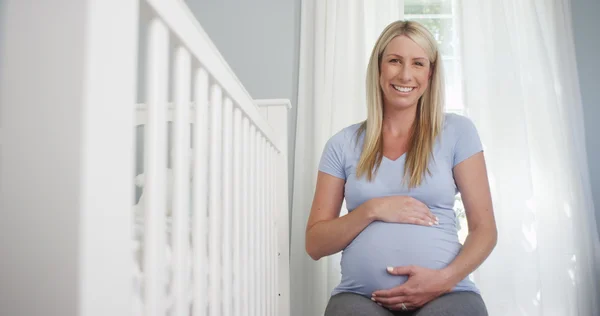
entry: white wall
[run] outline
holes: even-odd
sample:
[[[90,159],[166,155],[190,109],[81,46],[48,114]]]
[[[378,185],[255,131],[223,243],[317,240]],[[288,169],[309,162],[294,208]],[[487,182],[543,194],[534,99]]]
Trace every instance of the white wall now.
[[[291,100],[293,110],[289,113],[288,150],[290,177],[290,200],[292,195],[292,176],[293,169],[296,122],[299,47],[300,39],[300,0],[256,0],[252,1],[232,0],[187,0],[187,4],[233,70],[254,99],[285,98]]]
[[[13,1],[1,5],[0,42],[3,46],[0,64],[0,126],[3,132],[0,181],[0,212],[2,216],[0,231],[0,315],[58,315],[77,316],[78,287],[77,280],[79,252],[77,199],[68,194],[72,192],[79,192],[79,180],[76,173],[69,170],[78,170],[81,165],[80,157],[71,145],[81,143],[77,119],[82,108],[75,105],[81,101],[82,82],[76,71],[60,69],[67,59],[78,66],[83,58],[83,16],[71,16],[68,12],[81,12],[86,3],[76,4],[58,0],[56,4],[39,3],[39,11],[31,10],[27,16],[26,4]],[[44,91],[60,88],[61,83],[52,84],[52,76],[72,86],[72,94],[58,89],[53,97],[48,98]],[[33,41],[20,40],[20,34],[5,32],[9,29],[24,29]],[[63,51],[56,48],[55,42],[59,44],[67,42],[71,44],[70,49]],[[70,11],[62,11],[57,8],[70,5]],[[40,41],[39,34],[46,34],[45,40]],[[29,125],[19,127],[17,122],[25,122]],[[60,41],[59,36],[73,39]],[[62,128],[55,126],[59,122],[64,124]],[[24,170],[23,164],[29,165],[29,170]],[[58,234],[54,227],[62,227]],[[44,58],[36,52],[45,52]],[[15,141],[15,135],[19,135],[19,142]],[[24,54],[27,46],[30,53]],[[16,100],[20,103],[8,105]],[[59,113],[65,114],[61,119]]]
[[[118,0],[65,0],[35,1],[14,0],[3,2],[0,13],[1,66],[0,71],[0,147],[0,215],[0,315],[57,315],[66,316],[121,315],[130,310],[131,245],[125,242],[131,237],[131,182],[133,154],[130,150],[132,138],[127,136],[133,120],[133,111],[122,111],[133,104],[135,45],[135,2]],[[111,54],[116,46],[122,54]]]
[[[572,16],[580,85],[584,110],[587,152],[591,183],[596,212],[596,216],[599,232],[600,230],[600,60],[598,57],[600,53],[600,36],[597,31],[600,31],[600,0],[571,0],[572,12]]]

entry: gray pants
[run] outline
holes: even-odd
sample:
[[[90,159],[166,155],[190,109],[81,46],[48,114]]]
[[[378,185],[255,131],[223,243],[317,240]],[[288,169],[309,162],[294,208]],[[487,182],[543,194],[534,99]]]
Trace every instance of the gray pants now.
[[[381,306],[364,296],[352,293],[343,293],[337,294],[331,297],[325,312],[325,316],[488,316],[486,307],[480,295],[473,292],[452,292],[441,296],[417,310],[405,312],[391,311]]]

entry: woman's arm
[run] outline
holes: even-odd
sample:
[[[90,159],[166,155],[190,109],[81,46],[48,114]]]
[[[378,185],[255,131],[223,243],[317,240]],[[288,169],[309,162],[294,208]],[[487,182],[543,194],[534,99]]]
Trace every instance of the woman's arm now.
[[[452,285],[456,284],[473,272],[489,255],[495,246],[497,241],[497,232],[484,156],[485,155],[481,152],[460,163],[453,170],[455,179],[462,198],[466,213],[468,224],[468,235],[461,251],[455,259],[443,271]]]
[[[319,172],[312,206],[306,229],[306,251],[314,260],[318,260],[323,257],[336,253],[342,250],[366,227],[375,220],[372,208],[370,207],[371,203],[367,202],[358,207],[348,214],[341,217],[339,216],[344,195],[344,180],[330,175],[323,172]]]

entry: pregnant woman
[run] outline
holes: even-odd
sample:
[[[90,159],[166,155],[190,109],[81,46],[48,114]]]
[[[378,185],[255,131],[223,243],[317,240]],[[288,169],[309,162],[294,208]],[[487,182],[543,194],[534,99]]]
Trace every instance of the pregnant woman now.
[[[315,260],[342,251],[341,267],[342,280],[333,292],[325,312],[325,316],[366,315],[471,316],[488,315],[477,287],[467,278],[489,255],[496,244],[497,234],[482,146],[475,125],[465,117],[454,114],[444,114],[444,91],[441,59],[435,39],[423,26],[415,22],[398,21],[391,24],[382,32],[372,52],[367,72],[367,98],[368,116],[366,121],[346,127],[330,138],[326,145],[320,162],[315,194],[306,231],[306,251]],[[453,210],[455,195],[460,191],[467,215],[469,233],[463,247],[458,240],[455,214]],[[339,217],[344,198],[349,213]]]

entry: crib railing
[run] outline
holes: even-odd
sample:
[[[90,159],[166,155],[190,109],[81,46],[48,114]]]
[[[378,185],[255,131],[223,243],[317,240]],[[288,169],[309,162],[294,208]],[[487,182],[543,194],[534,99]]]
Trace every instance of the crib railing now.
[[[286,232],[277,229],[278,216],[287,216],[287,179],[283,176],[287,171],[285,138],[280,137],[288,125],[277,126],[283,130],[275,131],[253,102],[185,6],[176,1],[147,0],[141,3],[141,29],[147,31],[146,55],[145,71],[146,121],[144,128],[144,167],[143,236],[140,240],[143,254],[140,266],[143,283],[141,294],[144,315],[195,315],[280,315],[288,292],[280,286],[281,270],[286,270],[279,239],[288,240]],[[170,147],[167,137],[168,116],[173,116]],[[172,167],[172,189],[166,186],[170,183],[165,166]],[[166,105],[171,101],[168,95],[172,96],[174,110],[171,115]],[[172,152],[171,165],[165,161],[167,152]],[[190,149],[193,163],[190,171],[188,158]],[[165,251],[172,252],[171,260],[166,259]],[[169,202],[172,191],[172,206]]]
[[[5,67],[1,78],[2,118],[2,164],[0,168],[0,206],[6,216],[2,222],[2,258],[8,258],[0,273],[0,315],[145,315],[214,315],[289,315],[289,255],[287,154],[287,103],[273,100],[267,110],[259,110],[266,101],[253,101],[182,0],[59,0],[51,5],[35,8],[17,1],[8,2],[8,38],[0,46]]]

